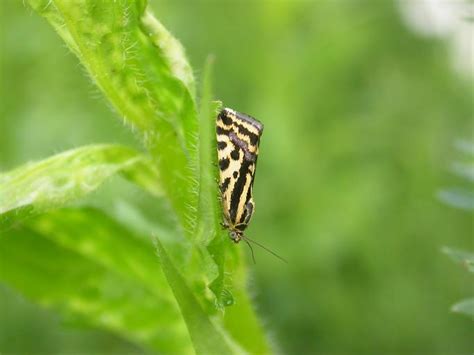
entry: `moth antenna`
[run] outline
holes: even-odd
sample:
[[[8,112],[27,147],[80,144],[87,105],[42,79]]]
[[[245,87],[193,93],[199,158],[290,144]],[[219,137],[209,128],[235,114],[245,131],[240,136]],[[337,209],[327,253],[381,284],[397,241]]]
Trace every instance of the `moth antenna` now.
[[[285,263],[288,264],[288,261],[274,252],[263,245],[247,237],[242,235],[242,239],[247,242],[248,245],[250,246],[249,242],[251,242],[256,245],[260,247],[273,255]],[[250,247],[252,251],[252,258],[253,256],[253,249]],[[255,263],[255,258],[254,261]]]
[[[253,262],[255,266],[256,262],[253,249],[251,245],[247,239],[246,237],[241,238],[244,240],[249,247],[250,248],[253,261]]]

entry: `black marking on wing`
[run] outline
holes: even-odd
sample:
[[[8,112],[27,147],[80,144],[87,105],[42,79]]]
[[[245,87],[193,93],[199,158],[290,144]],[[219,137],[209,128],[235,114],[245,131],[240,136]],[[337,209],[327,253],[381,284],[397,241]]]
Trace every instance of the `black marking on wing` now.
[[[229,167],[230,161],[228,158],[224,158],[224,159],[219,160],[219,166],[221,171],[223,171],[227,169]]]
[[[236,127],[240,133],[246,136],[248,136],[252,145],[256,145],[258,143],[259,139],[259,135],[256,134],[250,131],[245,127],[235,122],[234,123],[234,127]]]
[[[224,135],[228,136],[229,134],[232,130],[233,129],[225,129],[219,126],[216,126],[216,131],[218,135]]]
[[[252,175],[248,174],[249,168],[253,163],[253,162],[244,159],[240,167],[239,172],[239,176],[234,185],[231,196],[230,205],[230,217],[231,221],[235,224],[237,223],[236,218],[238,210],[239,203],[241,199],[246,182],[248,178],[252,179]]]
[[[234,160],[239,160],[240,156],[240,153],[238,147],[236,147],[230,154],[231,158]]]
[[[218,141],[218,150],[223,150],[227,147],[227,143],[223,141]]]
[[[248,176],[251,180],[249,188],[245,197],[244,211],[243,212],[238,223],[242,223],[247,224],[249,221],[253,213],[253,210],[254,206],[251,200],[252,200],[252,193],[254,180],[254,176],[249,170],[248,175]]]
[[[235,230],[236,229],[242,232],[247,228],[247,224],[242,224],[244,223],[240,224],[239,224],[235,226]]]
[[[228,178],[225,178],[223,183],[220,185],[220,189],[221,193],[224,193],[227,189],[229,185],[231,180],[230,177],[226,177]]]
[[[246,224],[245,221],[247,218],[247,214],[248,212],[244,205],[244,210],[240,218],[238,223],[241,224]]]
[[[253,214],[254,208],[254,204],[252,201],[248,201],[246,205],[246,216],[243,222],[244,224],[248,224],[249,223],[251,218]]]
[[[224,124],[228,126],[232,124],[232,119],[227,114],[227,112],[224,108],[220,113],[218,117],[221,119]]]
[[[234,171],[233,174],[234,179],[236,179],[237,178],[239,174],[238,171]]]
[[[238,147],[243,150],[245,159],[252,162],[256,161],[256,154],[250,152],[248,146],[247,142],[244,141],[238,138],[234,131],[230,132],[229,137],[232,143],[237,147]]]

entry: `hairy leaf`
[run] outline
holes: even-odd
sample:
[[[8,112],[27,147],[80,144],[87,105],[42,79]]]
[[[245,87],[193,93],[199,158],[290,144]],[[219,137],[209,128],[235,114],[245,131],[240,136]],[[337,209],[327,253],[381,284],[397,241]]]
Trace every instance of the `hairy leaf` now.
[[[252,353],[268,353],[269,349],[246,292],[245,268],[241,262],[239,247],[232,245],[220,227],[221,213],[218,196],[215,131],[215,116],[220,104],[210,102],[212,97],[210,66],[205,71],[199,117],[196,110],[194,81],[191,68],[178,41],[153,17],[144,0],[97,1],[93,0],[28,0],[29,4],[52,25],[85,67],[89,75],[129,127],[135,131],[150,154],[152,159],[122,147],[124,151],[96,152],[87,147],[61,154],[39,163],[8,173],[4,190],[12,194],[7,200],[4,216],[16,222],[0,242],[19,252],[5,259],[10,270],[0,273],[0,277],[34,299],[81,317],[85,322],[112,330],[140,344],[165,353],[188,353],[193,349],[198,353],[240,353],[244,349]],[[150,246],[141,229],[135,234],[98,210],[85,208],[50,211],[97,188],[105,179],[119,172],[157,197],[163,191],[177,215],[176,231],[174,238],[160,238],[166,245],[156,243],[162,270],[155,267],[149,253]],[[21,263],[21,251],[26,249],[30,242],[31,247],[45,250],[45,255],[59,254],[57,270],[39,255],[30,261],[44,264],[45,270],[29,268]],[[48,278],[63,271],[76,283],[82,278],[90,288],[75,288],[63,281],[48,288]],[[146,218],[136,209],[134,219],[147,226]],[[45,214],[22,221],[22,216],[36,215],[41,212]],[[121,223],[130,227],[130,219],[120,219]]]
[[[235,354],[244,352],[238,346],[225,336],[224,332],[213,324],[201,307],[186,284],[184,279],[176,269],[158,238],[155,237],[155,243],[158,256],[159,256],[163,271],[174,294],[181,310],[197,353],[200,354]]]
[[[163,187],[175,210],[186,233],[190,238],[196,222],[197,191],[196,182],[197,136],[197,116],[192,92],[193,82],[190,67],[178,42],[169,33],[146,9],[146,1],[121,0],[116,1],[74,0],[29,0],[29,4],[41,15],[45,17],[63,38],[70,48],[79,58],[91,77],[100,88],[116,110],[130,127],[138,132],[145,146],[151,153],[160,172]]]
[[[211,61],[208,60],[203,77],[202,93],[199,118],[199,195],[198,216],[199,223],[196,231],[197,239],[201,241],[211,241],[216,235],[210,235],[208,231],[218,231],[221,218],[219,205],[217,183],[218,179],[217,158],[217,149],[215,135],[215,126],[216,114],[221,105],[218,103],[212,103],[211,70]]]
[[[150,162],[149,158],[129,148],[116,145],[92,145],[67,151],[41,161],[27,164],[7,173],[0,174],[0,221],[3,227],[23,218],[62,206],[95,190],[106,180],[120,171],[128,178],[156,196],[160,194],[159,176],[156,170]]]
[[[80,322],[107,329],[141,345],[165,353],[193,354],[192,345],[180,312],[164,277],[161,272],[151,244],[136,236],[99,211],[91,209],[62,209],[30,219],[25,227],[11,229],[0,237],[1,280],[14,287],[27,296],[43,305],[57,309],[62,313]]]
[[[217,151],[215,135],[215,124],[216,114],[221,105],[219,102],[212,103],[212,78],[211,74],[212,64],[212,58],[209,58],[206,64],[202,81],[199,123],[199,189],[198,222],[195,233],[198,241],[208,246],[207,251],[218,269],[214,271],[210,286],[216,298],[219,308],[224,306],[222,299],[224,292],[224,281],[225,275],[224,271],[225,249],[223,242],[225,232],[220,228],[221,214],[221,210],[219,206],[217,156]]]

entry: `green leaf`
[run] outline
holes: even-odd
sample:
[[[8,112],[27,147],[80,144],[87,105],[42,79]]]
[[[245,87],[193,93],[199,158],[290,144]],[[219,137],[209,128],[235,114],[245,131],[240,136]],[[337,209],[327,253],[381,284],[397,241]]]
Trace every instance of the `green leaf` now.
[[[467,140],[460,139],[456,140],[454,144],[457,149],[461,152],[466,154],[469,156],[474,156],[474,142]]]
[[[195,233],[198,242],[208,246],[207,251],[211,259],[213,274],[210,275],[211,282],[210,287],[216,298],[218,307],[224,307],[222,300],[224,293],[224,284],[225,274],[224,270],[225,250],[225,245],[223,244],[224,234],[220,225],[221,217],[221,212],[218,189],[217,148],[215,134],[215,126],[216,114],[222,104],[212,101],[212,66],[213,60],[210,56],[206,63],[202,78],[201,97],[199,119],[199,189],[198,222]]]
[[[464,251],[447,247],[443,247],[442,250],[444,253],[450,256],[452,260],[459,263],[465,267],[468,271],[473,272],[474,272],[474,254]]]
[[[459,162],[453,162],[451,165],[451,170],[453,173],[469,182],[474,182],[474,165],[472,164],[463,163]]]
[[[77,298],[82,302],[87,295],[69,289],[59,297],[51,299],[48,291],[23,282],[22,278],[29,278],[28,270],[9,262],[23,272],[19,276],[8,272],[3,275],[10,282],[39,300],[57,306],[64,302],[66,311],[81,315],[90,323],[114,330],[135,341],[164,352],[175,342],[182,346],[181,350],[168,352],[187,353],[191,349],[189,335],[197,353],[240,353],[242,347],[253,353],[269,353],[262,330],[245,292],[246,280],[239,248],[231,244],[220,227],[221,213],[216,180],[218,175],[214,126],[218,104],[212,104],[210,65],[206,68],[199,119],[195,107],[194,78],[181,46],[146,8],[146,1],[119,0],[115,1],[73,0],[28,0],[29,4],[50,22],[85,67],[88,73],[127,124],[137,133],[153,160],[137,160],[133,166],[115,170],[156,195],[160,194],[156,183],[159,172],[160,185],[178,217],[177,230],[184,231],[188,241],[181,239],[179,234],[167,239],[166,250],[161,245],[157,246],[164,274],[153,272],[152,260],[145,253],[145,245],[135,245],[134,236],[114,221],[95,210],[63,210],[42,215],[26,222],[23,231],[28,236],[42,237],[60,250],[85,259],[99,269],[85,270],[81,277],[87,279],[89,271],[101,276],[102,268],[120,293],[126,295],[119,305],[137,312],[137,318],[131,320],[132,329],[126,329],[129,314],[102,314],[115,300],[107,298],[94,299],[95,304],[99,304],[97,314],[87,307],[82,311],[73,307]],[[169,345],[157,333],[147,337],[133,326],[142,315],[148,321],[141,304],[130,293],[130,287],[144,293],[145,305],[149,295],[156,296],[158,307],[172,313],[161,316],[151,310],[150,315],[160,319],[145,333],[149,334],[167,322],[172,326],[167,334]],[[44,212],[90,191],[73,187],[69,192],[60,194],[58,199],[49,192],[40,199],[24,206],[26,212]],[[113,318],[125,319],[121,326],[109,325],[104,319]],[[101,175],[92,178],[95,188],[100,184]],[[53,170],[39,174],[48,178]],[[73,266],[65,266],[66,272],[74,271]],[[146,223],[138,212],[136,220]],[[61,162],[56,170],[61,171],[65,167]],[[82,169],[94,166],[89,161]]]
[[[30,219],[25,227],[12,229],[0,236],[0,279],[42,305],[54,308],[74,321],[111,330],[138,344],[163,353],[193,354],[193,348],[179,309],[163,274],[160,270],[151,242],[140,236],[135,235],[101,212],[93,209],[62,209]]]
[[[185,280],[176,269],[161,243],[157,237],[154,238],[157,253],[160,259],[163,271],[175,296],[187,325],[188,330],[196,350],[196,354],[237,354],[243,352],[236,344],[232,342],[218,326],[211,321],[203,310],[191,291],[186,284]]]
[[[221,217],[221,211],[219,202],[218,185],[217,152],[215,127],[216,113],[221,108],[221,103],[212,103],[212,77],[211,73],[212,67],[212,59],[209,58],[204,69],[199,118],[199,191],[198,214],[198,221],[197,229],[195,233],[198,241],[208,242],[216,237],[216,231],[220,231],[219,224]]]
[[[161,49],[163,56],[166,61],[167,66],[172,74],[174,76],[183,82],[194,98],[195,96],[195,84],[191,66],[187,60],[184,49],[180,42],[175,39],[170,33],[152,14],[150,9],[146,10],[142,18],[142,23],[145,33],[148,33],[154,43]]]
[[[459,188],[451,188],[449,189],[444,189],[438,192],[438,198],[445,203],[454,207],[466,210],[474,210],[474,193],[468,190]]]
[[[195,233],[198,241],[207,245],[207,251],[212,259],[217,269],[210,285],[210,288],[215,295],[218,307],[223,308],[232,299],[230,291],[224,289],[224,284],[231,285],[232,283],[231,275],[226,275],[224,270],[227,236],[227,232],[221,228],[222,212],[219,197],[218,184],[219,172],[217,166],[217,152],[215,126],[216,116],[222,105],[220,102],[212,102],[212,70],[213,58],[209,57],[206,63],[202,79],[201,98],[199,120],[199,187],[198,224]]]
[[[443,247],[442,250],[445,253],[450,256],[451,259],[460,264],[464,266],[469,272],[474,272],[474,254],[464,251],[447,247]],[[454,312],[461,313],[470,316],[474,318],[474,298],[464,300],[452,306],[451,309]]]
[[[183,228],[190,239],[196,223],[197,197],[197,115],[194,102],[193,83],[190,67],[179,44],[151,14],[146,8],[146,1],[121,0],[116,1],[75,0],[28,0],[29,4],[41,15],[45,17],[57,31],[80,60],[89,74],[127,124],[138,133],[143,143],[152,155],[159,170],[163,188],[171,202]]]
[[[451,309],[454,312],[461,313],[474,318],[474,298],[470,298],[472,299],[467,299],[453,305]]]
[[[212,102],[212,58],[209,58],[206,64],[202,82],[200,112],[200,147],[199,166],[200,166],[198,224],[196,233],[198,240],[206,243],[208,252],[217,268],[217,275],[209,286],[216,298],[217,305],[224,313],[224,325],[234,339],[247,351],[254,354],[262,354],[271,352],[266,341],[264,333],[252,307],[251,302],[246,293],[247,281],[245,276],[246,270],[240,258],[241,251],[239,247],[230,242],[227,231],[222,229],[220,223],[222,219],[222,211],[219,198],[218,183],[219,172],[217,166],[217,150],[215,134],[215,125],[216,115],[222,106],[220,102]]]
[[[156,196],[160,196],[160,186],[158,173],[147,157],[129,148],[116,145],[93,145],[67,151],[39,162],[29,163],[14,170],[0,175],[0,221],[3,227],[21,219],[52,209],[60,207],[85,195],[95,190],[106,180],[120,171],[129,179]]]

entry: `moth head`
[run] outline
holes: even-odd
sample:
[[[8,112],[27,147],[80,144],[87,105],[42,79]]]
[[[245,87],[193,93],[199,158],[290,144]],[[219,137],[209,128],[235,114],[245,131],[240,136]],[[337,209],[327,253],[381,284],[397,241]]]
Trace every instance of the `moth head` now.
[[[238,243],[243,239],[242,232],[233,230],[231,231],[230,232],[230,236],[231,240],[235,243]]]

